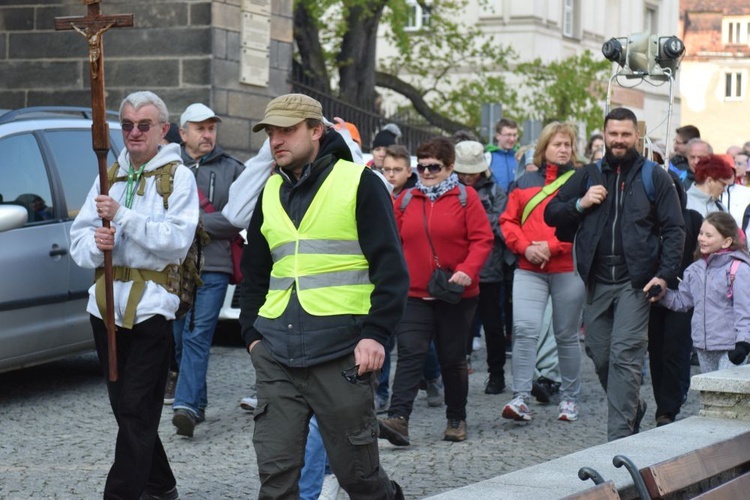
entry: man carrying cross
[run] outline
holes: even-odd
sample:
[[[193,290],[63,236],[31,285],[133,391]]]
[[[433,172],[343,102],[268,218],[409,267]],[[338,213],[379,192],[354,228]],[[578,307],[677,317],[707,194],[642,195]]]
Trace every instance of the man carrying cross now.
[[[194,174],[182,164],[179,147],[175,144],[159,145],[169,128],[168,111],[163,101],[151,91],[133,92],[125,98],[120,107],[120,118],[125,149],[119,154],[117,176],[107,195],[101,195],[97,178],[71,228],[71,256],[78,265],[85,268],[97,268],[97,283],[90,288],[88,305],[98,356],[104,368],[108,370],[107,335],[100,289],[104,251],[112,251],[114,282],[114,314],[118,330],[116,336],[118,379],[107,383],[109,398],[118,427],[115,457],[105,485],[104,499],[178,499],[176,482],[158,433],[173,339],[172,324],[181,299],[170,288],[165,269],[185,258],[194,236],[199,217],[199,202]],[[176,163],[168,205],[157,185],[159,177],[154,171]],[[110,220],[110,227],[102,227],[102,220]]]

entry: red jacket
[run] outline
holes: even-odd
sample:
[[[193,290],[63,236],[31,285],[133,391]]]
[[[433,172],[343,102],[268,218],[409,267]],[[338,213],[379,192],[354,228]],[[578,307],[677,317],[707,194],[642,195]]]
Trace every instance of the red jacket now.
[[[435,202],[431,202],[422,192],[414,188],[412,198],[405,210],[401,211],[401,201],[408,190],[404,190],[394,201],[396,220],[410,277],[409,297],[428,298],[427,285],[432,274],[437,267],[426,235],[424,217],[426,217],[431,239],[442,267],[464,272],[471,278],[472,282],[464,291],[462,298],[475,297],[479,292],[479,273],[490,254],[494,240],[494,235],[479,197],[473,188],[466,188],[466,206],[462,206],[459,200],[459,188],[456,187],[439,197]]]
[[[560,273],[573,271],[572,243],[560,242],[555,236],[555,229],[544,222],[543,216],[545,208],[555,195],[557,191],[553,192],[533,209],[522,226],[521,221],[524,208],[529,201],[546,185],[554,181],[558,175],[558,167],[554,165],[548,165],[538,171],[524,173],[517,181],[517,187],[510,192],[506,209],[500,217],[501,230],[504,236],[507,247],[518,256],[518,265],[520,269],[543,273]],[[552,256],[543,268],[530,262],[525,256],[526,249],[535,241],[547,241]],[[561,174],[570,169],[567,165],[560,168]]]

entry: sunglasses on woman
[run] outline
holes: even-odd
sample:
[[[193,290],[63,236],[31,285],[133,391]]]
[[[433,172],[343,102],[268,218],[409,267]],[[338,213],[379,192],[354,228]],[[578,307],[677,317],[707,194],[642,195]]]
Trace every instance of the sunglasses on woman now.
[[[435,174],[439,172],[443,169],[443,165],[439,164],[424,164],[418,163],[416,167],[418,172],[421,174],[427,169],[431,174]]]

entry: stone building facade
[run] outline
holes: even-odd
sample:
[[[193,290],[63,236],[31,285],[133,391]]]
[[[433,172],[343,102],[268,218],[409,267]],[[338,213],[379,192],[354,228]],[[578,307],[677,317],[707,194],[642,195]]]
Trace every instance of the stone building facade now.
[[[267,102],[275,96],[289,92],[293,45],[292,0],[103,0],[100,11],[106,15],[130,13],[134,14],[134,27],[109,30],[104,36],[106,100],[107,108],[116,110],[123,97],[134,90],[152,90],[164,99],[170,111],[171,119],[176,122],[185,107],[194,102],[204,102],[223,118],[219,140],[220,144],[243,161],[262,144],[262,134],[251,134],[251,126],[261,119]],[[79,0],[7,0],[0,4],[0,109],[11,109],[30,106],[90,106],[88,49],[85,38],[72,31],[54,31],[55,17],[86,15],[86,6]]]

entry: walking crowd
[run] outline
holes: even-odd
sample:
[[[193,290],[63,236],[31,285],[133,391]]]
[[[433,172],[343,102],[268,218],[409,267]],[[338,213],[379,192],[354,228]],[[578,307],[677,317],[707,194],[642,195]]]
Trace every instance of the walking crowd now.
[[[417,392],[426,389],[430,406],[445,406],[446,425],[438,438],[459,443],[471,438],[471,415],[467,414],[472,353],[483,333],[487,357],[486,395],[507,395],[497,405],[497,417],[528,424],[535,418],[529,402],[556,403],[561,427],[580,418],[580,392],[598,389],[581,386],[582,351],[592,360],[608,404],[607,440],[615,440],[637,433],[648,409],[639,394],[647,358],[652,376],[657,426],[674,423],[687,396],[692,355],[706,372],[745,363],[750,350],[750,262],[745,235],[750,218],[750,189],[746,175],[750,142],[718,156],[693,125],[677,128],[673,155],[639,134],[637,117],[627,108],[614,108],[604,119],[602,133],[591,136],[583,156],[578,151],[577,125],[558,122],[546,124],[534,145],[519,147],[518,123],[503,117],[496,125],[493,144],[485,147],[469,131],[425,140],[412,152],[399,143],[401,130],[389,123],[371,140],[372,162],[363,162],[362,139],[355,125],[337,117],[328,121],[319,102],[303,94],[285,94],[271,101],[252,132],[266,134],[259,153],[243,164],[217,146],[221,118],[202,102],[189,105],[171,128],[166,104],[152,91],[137,91],[124,98],[119,110],[125,148],[110,171],[110,193],[101,195],[97,178],[72,227],[72,255],[78,265],[98,269],[87,307],[104,373],[108,373],[104,254],[112,254],[118,379],[106,384],[118,429],[114,460],[104,488],[104,499],[178,499],[177,482],[157,432],[162,408],[171,403],[176,434],[192,439],[209,406],[207,379],[211,341],[228,284],[240,286],[241,332],[256,375],[255,394],[242,399],[242,407],[254,412],[253,438],[262,499],[318,499],[327,473],[352,499],[404,499],[403,490],[380,465],[378,439],[409,447],[409,423]],[[184,270],[197,245],[199,257],[191,275]],[[189,279],[199,285],[188,299],[181,292]],[[506,359],[511,358],[510,379],[505,377]]]

